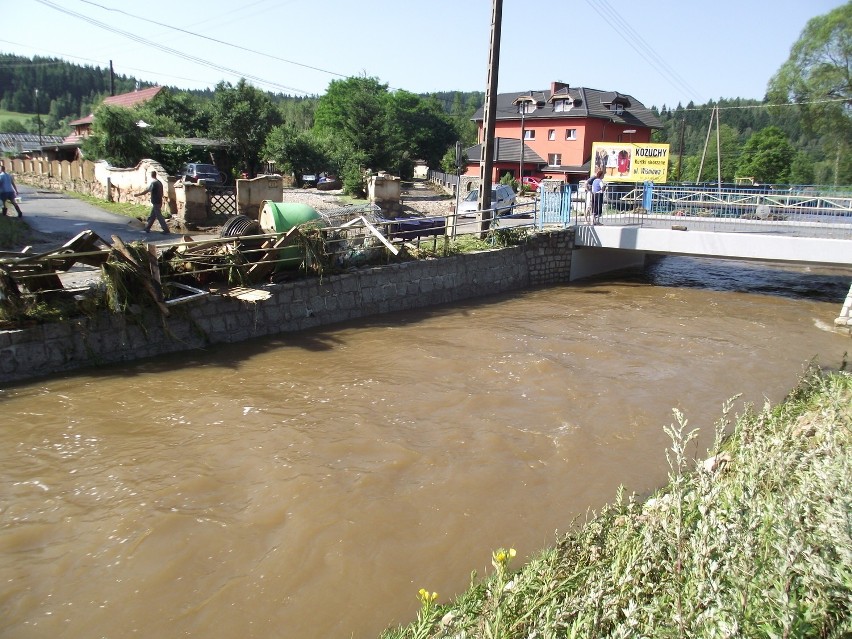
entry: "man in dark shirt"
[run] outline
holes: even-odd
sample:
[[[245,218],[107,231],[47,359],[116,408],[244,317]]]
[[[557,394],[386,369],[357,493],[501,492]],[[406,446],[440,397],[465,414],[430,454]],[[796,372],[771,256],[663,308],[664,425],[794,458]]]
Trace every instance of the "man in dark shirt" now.
[[[145,190],[134,195],[141,196],[146,193],[150,193],[152,208],[144,229],[145,233],[149,232],[155,220],[158,221],[162,229],[162,233],[169,234],[169,229],[161,211],[163,200],[163,186],[162,182],[158,180],[156,171],[151,171],[151,181]]]

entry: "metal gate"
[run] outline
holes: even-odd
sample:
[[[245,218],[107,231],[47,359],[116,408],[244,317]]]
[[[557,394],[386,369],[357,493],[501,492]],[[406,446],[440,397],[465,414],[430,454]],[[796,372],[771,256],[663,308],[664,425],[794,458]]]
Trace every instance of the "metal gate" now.
[[[568,226],[571,222],[571,206],[573,189],[571,185],[567,184],[561,185],[548,185],[543,188],[540,187],[541,199],[540,225],[557,224]]]
[[[208,214],[215,215],[237,215],[236,187],[224,186],[207,186],[207,206]]]

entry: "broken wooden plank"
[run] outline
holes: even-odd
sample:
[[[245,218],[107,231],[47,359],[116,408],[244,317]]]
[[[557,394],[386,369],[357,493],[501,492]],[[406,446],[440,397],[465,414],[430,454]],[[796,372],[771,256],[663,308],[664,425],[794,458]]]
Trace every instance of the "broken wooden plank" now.
[[[295,243],[296,237],[301,234],[295,226],[284,235],[280,237],[270,246],[263,246],[262,248],[270,250],[265,251],[258,261],[254,262],[249,269],[247,275],[249,281],[255,281],[267,276],[275,269],[278,256],[280,250]]]

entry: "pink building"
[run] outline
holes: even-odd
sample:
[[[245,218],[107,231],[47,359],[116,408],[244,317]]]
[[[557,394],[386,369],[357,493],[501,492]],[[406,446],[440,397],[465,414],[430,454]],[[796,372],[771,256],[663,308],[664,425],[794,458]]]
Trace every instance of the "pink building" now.
[[[521,174],[542,179],[557,179],[574,184],[591,175],[592,147],[593,142],[634,143],[650,143],[653,131],[663,126],[655,114],[632,96],[615,92],[580,87],[572,88],[563,83],[553,82],[549,90],[526,93],[510,93],[497,95],[495,130],[495,142],[492,183],[508,173],[520,180]],[[469,161],[465,175],[478,176],[484,130],[484,109],[480,108],[472,118],[478,123],[480,144],[466,150]],[[520,141],[524,139],[523,153]]]

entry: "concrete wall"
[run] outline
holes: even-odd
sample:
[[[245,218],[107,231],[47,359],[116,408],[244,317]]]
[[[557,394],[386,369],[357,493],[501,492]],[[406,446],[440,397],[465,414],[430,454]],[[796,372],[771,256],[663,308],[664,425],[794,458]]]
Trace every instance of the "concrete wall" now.
[[[356,270],[342,274],[265,286],[260,290],[269,294],[268,299],[252,302],[213,295],[173,307],[170,317],[162,318],[155,310],[144,311],[142,316],[124,316],[105,312],[60,323],[0,332],[0,383],[8,383],[85,367],[131,360],[311,328],[389,312],[416,309],[498,293],[569,281],[574,235],[573,228],[534,235],[524,246]]]
[[[194,224],[204,222],[207,218],[207,192],[206,187],[202,184],[191,183],[182,181],[178,181],[173,185],[174,199],[176,207],[175,214],[180,222]]]
[[[236,184],[236,193],[238,213],[255,220],[259,219],[260,208],[263,202],[268,200],[279,203],[283,201],[283,180],[281,176],[265,175],[250,179],[237,179]]]
[[[380,174],[369,178],[368,184],[368,198],[370,202],[375,204],[382,208],[383,214],[388,218],[395,218],[401,210],[401,182],[399,178],[385,174]]]
[[[144,205],[150,203],[150,195],[138,197],[133,194],[146,188],[150,180],[150,171],[156,170],[159,178],[164,184],[164,209],[176,214],[174,186],[175,181],[158,162],[148,159],[143,159],[133,168],[116,168],[103,161],[93,162],[86,160],[80,161],[12,160],[12,170],[19,183],[62,191],[73,191],[115,202],[133,202]]]

